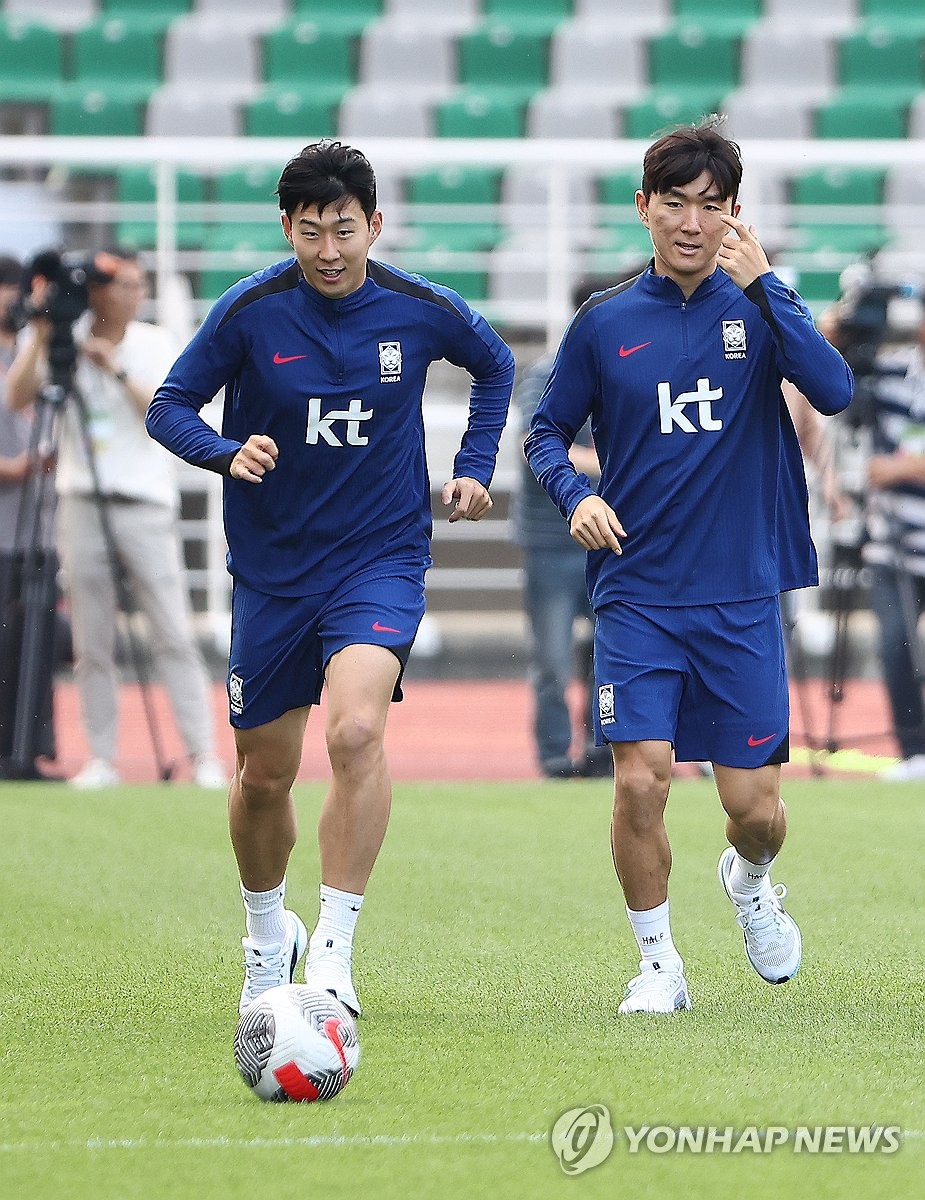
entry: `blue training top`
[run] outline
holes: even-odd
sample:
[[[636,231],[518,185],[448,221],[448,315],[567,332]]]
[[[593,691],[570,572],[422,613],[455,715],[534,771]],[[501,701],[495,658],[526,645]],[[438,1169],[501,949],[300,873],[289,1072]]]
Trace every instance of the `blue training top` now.
[[[341,299],[327,299],[306,283],[296,259],[289,258],[237,283],[219,299],[156,393],[145,420],[150,434],[184,461],[223,472],[225,525],[230,573],[251,588],[272,595],[316,595],[384,559],[413,559],[427,563],[432,526],[430,489],[425,454],[422,400],[428,366],[443,357],[473,376],[468,425],[452,473],[490,484],[512,389],[514,366],[511,350],[486,321],[451,290],[384,264],[369,261],[366,281],[357,291]],[[258,485],[228,477],[230,461],[251,434],[268,434],[279,448],[276,466]],[[225,386],[221,436],[197,414]]]
[[[565,334],[524,448],[530,465],[567,520],[581,500],[597,491],[614,510],[627,533],[621,557],[606,549],[588,553],[587,573],[593,608],[618,599],[646,604],[699,605],[757,598],[818,582],[815,552],[809,533],[807,490],[800,447],[780,388],[782,377],[792,381],[819,412],[833,415],[849,405],[854,381],[847,363],[816,329],[803,300],[769,271],[743,291],[718,267],[687,300],[674,279],[654,273],[651,265],[641,276],[590,298],[577,312]],[[567,449],[589,415],[603,474],[596,490],[568,461]]]

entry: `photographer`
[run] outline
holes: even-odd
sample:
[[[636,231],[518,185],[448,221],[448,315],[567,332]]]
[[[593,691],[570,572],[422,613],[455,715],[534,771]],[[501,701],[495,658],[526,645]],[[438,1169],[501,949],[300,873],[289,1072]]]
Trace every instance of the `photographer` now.
[[[16,410],[41,401],[48,378],[60,383],[62,361],[74,358],[72,388],[60,414],[57,479],[59,549],[71,603],[76,678],[92,758],[70,782],[79,789],[111,786],[120,780],[115,767],[117,724],[117,671],[116,664],[117,570],[125,571],[136,601],[149,619],[153,649],[198,783],[204,787],[225,787],[227,781],[214,756],[212,713],[205,665],[193,635],[176,526],[178,494],[170,457],[145,434],[144,417],[154,391],[168,371],[179,350],[167,330],[135,319],[147,291],[144,273],[129,251],[101,254],[78,273],[52,253],[36,258],[31,294],[25,306],[30,325],[7,376],[8,403]],[[104,523],[103,505],[112,532],[111,545]]]
[[[861,555],[871,574],[871,602],[879,625],[879,649],[883,678],[888,694],[901,760],[881,773],[881,778],[897,783],[925,780],[925,706],[923,702],[922,657],[916,629],[925,604],[925,314],[919,301],[903,294],[908,289],[872,286],[838,305],[828,316],[832,339],[851,362],[852,348],[858,353],[859,400],[854,420],[861,422],[870,450],[865,469],[866,538]],[[915,341],[903,345],[903,330],[910,303],[915,309]]]

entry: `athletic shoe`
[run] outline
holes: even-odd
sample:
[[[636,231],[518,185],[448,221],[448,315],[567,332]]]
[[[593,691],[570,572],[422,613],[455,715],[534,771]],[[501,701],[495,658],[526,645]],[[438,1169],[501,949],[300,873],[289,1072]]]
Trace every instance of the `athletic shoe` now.
[[[245,963],[245,978],[238,1011],[242,1014],[262,993],[274,987],[292,983],[297,965],[305,950],[308,939],[306,927],[295,913],[287,910],[285,914],[288,926],[288,935],[282,943],[259,944],[246,937],[242,939]]]
[[[70,787],[80,790],[94,790],[117,786],[121,781],[119,774],[110,762],[97,758],[93,758],[87,762],[79,772],[69,780]]]
[[[344,949],[338,949],[327,944],[318,948],[310,947],[306,958],[304,975],[306,984],[316,990],[330,992],[357,1017],[361,1014],[362,1008],[352,981],[352,967],[350,953]]]
[[[913,782],[925,780],[925,754],[917,754],[902,759],[879,773],[878,778],[888,782]]]
[[[617,1010],[620,1015],[639,1013],[669,1014],[680,1011],[688,1011],[692,1008],[682,964],[676,969],[647,967],[642,969],[641,973],[627,984],[625,998]]]
[[[727,895],[736,908],[736,919],[743,932],[746,954],[755,971],[768,983],[779,984],[790,980],[799,971],[802,955],[802,943],[800,931],[795,921],[784,910],[782,900],[787,896],[787,888],[782,884],[772,886],[767,875],[761,889],[753,899],[741,900],[731,891],[730,878],[736,854],[734,847],[728,847],[720,857],[718,865],[719,879]]]
[[[197,757],[194,763],[194,781],[200,788],[212,790],[227,790],[229,783],[228,773],[218,760],[211,756],[204,755]]]

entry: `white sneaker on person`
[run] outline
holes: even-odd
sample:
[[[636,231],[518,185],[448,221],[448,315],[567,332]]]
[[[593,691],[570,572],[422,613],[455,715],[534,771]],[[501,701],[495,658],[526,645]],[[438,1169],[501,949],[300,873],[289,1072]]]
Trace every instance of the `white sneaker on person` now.
[[[878,773],[878,778],[888,782],[911,782],[925,780],[925,754],[917,754],[903,759]]]
[[[245,978],[238,1009],[241,1014],[264,992],[272,988],[292,983],[298,963],[307,946],[308,938],[306,927],[299,917],[293,912],[285,910],[289,934],[282,943],[259,944],[246,937],[242,939],[245,964]]]
[[[304,975],[306,984],[316,990],[330,992],[357,1017],[361,1015],[362,1009],[352,979],[352,965],[349,951],[326,944],[317,948],[310,947],[306,958]]]
[[[743,900],[737,897],[731,888],[730,877],[736,853],[734,847],[728,847],[719,858],[718,877],[727,895],[736,908],[736,920],[743,932],[747,957],[755,970],[767,983],[779,984],[792,979],[799,969],[802,956],[802,943],[800,930],[793,918],[784,911],[782,900],[787,896],[787,889],[782,883],[772,887],[769,877],[765,876],[762,888],[754,898]]]
[[[220,762],[212,756],[203,755],[196,758],[194,765],[194,781],[200,788],[212,790],[227,790],[229,783],[228,773]]]
[[[80,771],[69,780],[70,787],[80,790],[91,790],[107,788],[117,786],[121,781],[120,776],[112,764],[105,760],[98,758],[91,758]]]
[[[618,1009],[619,1014],[647,1013],[668,1014],[680,1011],[688,1011],[692,1008],[682,963],[675,967],[643,967],[639,975],[627,984],[625,997]]]

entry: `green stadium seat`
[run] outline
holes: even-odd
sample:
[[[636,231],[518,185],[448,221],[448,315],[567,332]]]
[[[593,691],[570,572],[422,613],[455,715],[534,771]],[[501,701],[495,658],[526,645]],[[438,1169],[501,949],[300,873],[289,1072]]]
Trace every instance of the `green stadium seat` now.
[[[886,173],[884,169],[829,167],[799,173],[791,180],[790,199],[794,205],[849,205],[878,206],[882,203]]]
[[[60,88],[63,76],[63,60],[61,40],[54,30],[31,22],[8,18],[0,22],[0,102],[27,103],[46,103],[51,95]]]
[[[326,92],[342,94],[355,84],[357,75],[357,57],[356,36],[339,30],[327,30],[314,21],[301,20],[287,23],[268,32],[263,39],[263,77],[269,84],[284,84],[297,90],[320,89]]]
[[[674,0],[674,12],[677,25],[692,23],[707,27],[714,34],[741,37],[763,14],[763,0],[738,0],[733,6],[726,0]]]
[[[618,224],[601,230],[599,239],[596,243],[591,254],[595,270],[618,269],[630,261],[647,261],[653,254],[652,242],[648,231],[637,218],[633,224]]]
[[[471,251],[492,249],[501,235],[498,214],[501,185],[501,169],[464,166],[447,166],[419,173],[410,179],[407,186],[408,220],[412,227],[412,247],[434,250]],[[446,208],[454,205],[458,219],[447,215]]]
[[[110,94],[124,93],[128,101],[147,95],[160,84],[162,76],[162,42],[151,31],[128,23],[118,18],[103,18],[75,31],[72,44],[72,72],[76,81],[86,87],[102,86]]]
[[[854,96],[861,100],[867,96],[909,103],[925,86],[921,38],[907,33],[900,33],[881,26],[840,40],[837,44],[838,54],[838,81],[846,98]]]
[[[649,42],[649,81],[654,87],[689,88],[696,86],[707,88],[721,95],[735,88],[739,84],[740,66],[740,46],[737,38],[712,32],[706,25],[687,25],[651,38]]]
[[[266,89],[248,101],[243,107],[245,135],[263,137],[280,136],[300,138],[307,142],[315,138],[333,136],[337,130],[337,110],[342,94],[318,93],[308,85],[304,85],[301,90],[288,86]]]
[[[424,275],[431,280],[453,289],[470,302],[486,299],[488,286],[487,251],[492,247],[480,245],[476,247],[438,242],[431,244],[425,241],[397,256],[403,269]],[[486,264],[484,268],[466,264],[474,253],[485,253]],[[456,255],[466,255],[462,265]]]
[[[799,270],[796,284],[796,288],[803,299],[810,303],[833,303],[838,299],[841,293],[840,277],[841,269],[811,269]]]
[[[154,205],[156,199],[156,187],[155,168],[146,166],[120,168],[116,176],[115,198],[118,203]],[[117,221],[117,239],[120,245],[138,249],[155,247],[156,241],[156,220],[150,216],[140,219],[129,216]],[[180,205],[202,203],[206,196],[202,177],[196,172],[181,170],[177,172],[177,200]],[[201,217],[191,218],[179,215],[177,225],[177,245],[183,249],[198,248],[202,242],[205,226]]]
[[[792,226],[791,251],[799,253],[801,260],[828,261],[844,256],[850,259],[872,255],[887,245],[891,237],[883,225],[868,223],[841,224],[827,221],[819,224],[799,223]]]
[[[547,86],[549,73],[549,38],[541,33],[520,30],[504,22],[489,22],[460,38],[458,43],[459,83],[485,93],[493,93],[525,102],[536,92]]]
[[[222,223],[207,230],[202,245],[203,250],[210,252],[222,252],[230,257],[230,266],[204,268],[200,273],[198,291],[201,298],[213,300],[240,279],[267,265],[290,257],[292,252],[285,239],[280,224],[264,223],[241,224],[235,223]]]
[[[641,100],[624,109],[624,136],[631,138],[648,139],[662,131],[668,126],[697,123],[706,115],[720,110],[722,103],[722,92],[702,87],[680,89],[666,88],[652,90]]]
[[[60,89],[53,95],[50,104],[49,132],[54,135],[83,136],[140,136],[143,131],[144,97],[140,94],[133,99],[128,99],[124,88],[111,90],[107,87],[98,86],[84,87],[78,83]]]
[[[572,0],[483,0],[482,10],[485,16],[491,20],[505,23],[524,32],[551,34],[564,21],[574,15]]]
[[[524,136],[526,99],[519,102],[494,92],[471,88],[457,93],[436,105],[435,122],[438,136],[460,138],[519,138]]]
[[[101,18],[118,18],[134,29],[146,31],[152,34],[163,33],[174,19],[187,13],[192,8],[193,0],[100,0],[99,6]]]
[[[634,200],[635,192],[639,189],[641,181],[641,170],[626,170],[611,173],[601,178],[598,188],[598,199],[600,204],[614,210],[625,211],[634,221],[638,221]]]
[[[382,15],[383,0],[293,0],[292,7],[294,17],[299,20],[315,22],[320,29],[328,32],[338,32],[359,35],[369,23]]]
[[[860,0],[860,14],[863,20],[862,30],[867,31],[874,27],[885,27],[898,32],[917,33],[921,36],[925,36],[925,10],[920,0]]]
[[[892,99],[866,95],[862,98],[854,94],[845,95],[839,92],[816,110],[814,122],[816,136],[826,138],[887,139],[902,139],[906,137],[908,118],[908,104]]]
[[[214,192],[216,201],[223,205],[245,204],[262,205],[266,208],[269,216],[272,207],[277,207],[276,189],[280,173],[276,166],[252,165],[244,167],[225,170],[215,177]]]

